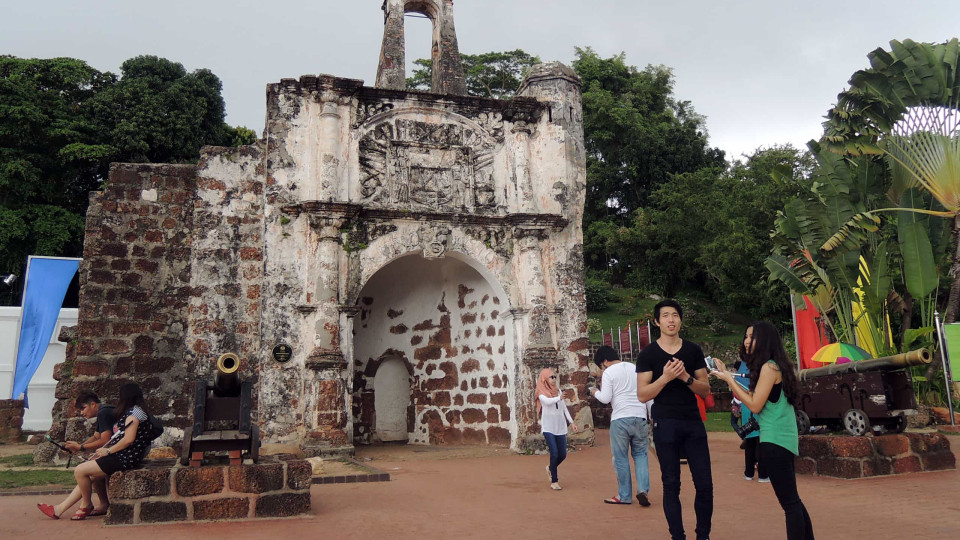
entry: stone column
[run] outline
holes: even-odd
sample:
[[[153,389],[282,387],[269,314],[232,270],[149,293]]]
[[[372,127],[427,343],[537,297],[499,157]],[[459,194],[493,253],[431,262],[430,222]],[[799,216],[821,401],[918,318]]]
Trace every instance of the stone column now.
[[[513,152],[514,174],[517,200],[516,207],[520,213],[533,213],[537,212],[534,190],[530,170],[529,156],[530,152],[530,137],[532,131],[525,121],[519,121],[513,126],[512,131],[514,138]]]
[[[375,87],[380,88],[402,90],[406,88],[405,71],[405,47],[404,26],[405,0],[386,0],[384,6],[385,14],[384,33]]]
[[[304,385],[304,424],[305,436],[303,444],[305,453],[312,455],[320,453],[320,448],[338,448],[348,445],[350,440],[348,429],[349,414],[348,403],[347,365],[340,347],[339,271],[341,219],[310,216],[310,225],[316,233],[319,244],[311,266],[314,279],[311,295],[315,299],[310,319],[313,323],[313,347],[305,362]]]
[[[440,94],[467,95],[466,86],[461,57],[458,46],[454,22],[452,0],[440,0],[440,17],[434,21],[434,27],[432,69],[432,92]]]
[[[331,90],[325,90],[316,97],[317,101],[321,103],[322,109],[320,116],[320,138],[318,147],[319,167],[319,177],[317,181],[315,199],[325,201],[339,200],[340,190],[340,139],[341,131],[340,126],[341,116],[339,110],[340,95]]]

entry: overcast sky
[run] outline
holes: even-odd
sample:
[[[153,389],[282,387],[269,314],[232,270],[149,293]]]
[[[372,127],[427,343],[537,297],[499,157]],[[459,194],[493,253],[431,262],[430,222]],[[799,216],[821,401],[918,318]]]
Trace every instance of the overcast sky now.
[[[707,120],[710,142],[734,158],[763,146],[790,142],[799,148],[820,135],[822,118],[853,72],[868,66],[866,54],[894,39],[939,42],[960,35],[960,3],[954,0],[843,2],[823,0],[660,0],[456,0],[456,23],[461,52],[470,53],[522,49],[545,60],[573,61],[575,46],[589,46],[605,57],[624,52],[631,65],[663,64],[674,69],[676,97],[689,101]],[[135,0],[0,0],[0,53],[33,58],[65,56],[83,59],[96,69],[117,72],[123,60],[146,53],[180,62],[189,70],[208,68],[222,79],[229,123],[263,132],[266,84],[282,79],[324,73],[374,82],[382,33],[381,0],[274,0],[270,1],[174,0],[147,2]],[[429,56],[430,26],[427,20],[407,18],[408,59]]]

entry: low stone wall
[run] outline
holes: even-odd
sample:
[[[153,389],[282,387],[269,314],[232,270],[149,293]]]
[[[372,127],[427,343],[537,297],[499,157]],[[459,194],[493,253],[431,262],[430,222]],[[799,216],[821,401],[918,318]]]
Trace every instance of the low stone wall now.
[[[197,467],[173,466],[173,462],[169,461],[152,464],[146,468],[117,473],[110,478],[109,486],[110,508],[105,521],[106,525],[120,525],[188,521],[232,520],[291,517],[310,513],[311,504],[310,491],[312,468],[305,460],[280,460],[271,456],[263,458],[258,464],[236,466],[216,465]]]
[[[860,437],[841,435],[808,435],[800,437],[799,446],[800,455],[796,460],[796,472],[800,474],[828,476],[848,479],[919,472],[956,469],[956,459],[950,448],[949,439],[943,435],[932,433],[905,433],[879,436]]]
[[[22,437],[22,427],[24,411],[24,400],[0,400],[0,444],[11,443],[19,443]]]

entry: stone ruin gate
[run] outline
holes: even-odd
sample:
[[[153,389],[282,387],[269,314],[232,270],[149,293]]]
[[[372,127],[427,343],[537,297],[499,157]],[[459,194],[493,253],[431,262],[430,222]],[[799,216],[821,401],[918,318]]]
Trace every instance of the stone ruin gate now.
[[[264,442],[298,444],[310,454],[348,450],[357,444],[399,440],[422,444],[497,444],[523,450],[540,438],[533,396],[536,375],[543,366],[558,367],[562,387],[575,390],[573,412],[581,424],[591,423],[584,392],[589,368],[583,274],[581,221],[585,192],[585,164],[579,82],[572,70],[558,63],[535,66],[512,101],[466,97],[449,0],[386,0],[383,48],[376,86],[326,75],[286,79],[267,87],[267,123],[262,141],[240,148],[206,147],[197,166],[115,164],[103,191],[92,194],[86,227],[79,326],[65,363],[59,366],[53,438],[76,435],[82,427],[71,405],[77,390],[90,387],[112,401],[120,385],[132,379],[144,386],[150,407],[166,420],[168,441],[174,444],[192,419],[191,389],[195,378],[212,376],[215,359],[225,351],[240,354],[243,376],[254,379],[255,412]],[[433,93],[404,89],[403,13],[424,12],[435,24]],[[272,355],[278,344],[291,347],[289,359]]]

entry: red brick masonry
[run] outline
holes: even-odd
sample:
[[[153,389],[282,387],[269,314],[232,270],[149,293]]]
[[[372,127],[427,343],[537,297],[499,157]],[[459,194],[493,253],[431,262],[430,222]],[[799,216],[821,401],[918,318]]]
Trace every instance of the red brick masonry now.
[[[312,470],[308,462],[301,460],[283,461],[267,456],[259,464],[237,466],[213,465],[196,468],[175,466],[168,462],[112,475],[109,483],[110,509],[104,523],[110,525],[191,521],[230,520],[289,517],[309,514],[311,505],[310,491]]]
[[[24,400],[0,400],[0,443],[18,443],[22,437],[22,425],[24,413]]]
[[[945,435],[934,433],[905,433],[879,436],[860,437],[840,435],[813,435],[801,436],[799,446],[800,455],[796,460],[796,470],[798,474],[818,475],[849,479],[898,474],[956,469],[956,459],[950,448],[950,441]]]

